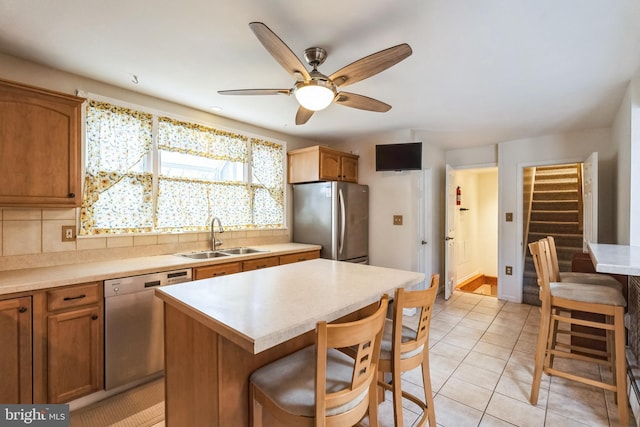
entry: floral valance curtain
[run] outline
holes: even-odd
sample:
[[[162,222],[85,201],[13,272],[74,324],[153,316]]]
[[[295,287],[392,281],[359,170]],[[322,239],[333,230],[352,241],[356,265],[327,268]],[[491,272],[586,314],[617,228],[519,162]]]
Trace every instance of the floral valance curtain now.
[[[152,149],[152,115],[96,101],[89,101],[86,112],[86,131],[87,145],[86,168],[81,215],[80,235],[107,234],[152,231],[153,221],[152,188],[152,174],[145,171],[144,161]]]
[[[158,144],[159,149],[214,159],[246,163],[248,156],[247,143],[248,137],[241,135],[222,131],[196,124],[174,120],[167,117],[159,117]]]

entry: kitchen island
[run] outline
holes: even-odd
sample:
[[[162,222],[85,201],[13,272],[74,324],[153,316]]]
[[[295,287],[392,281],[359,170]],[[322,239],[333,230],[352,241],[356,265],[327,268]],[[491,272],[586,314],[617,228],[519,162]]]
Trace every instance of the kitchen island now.
[[[379,267],[320,259],[164,287],[156,290],[156,295],[165,302],[165,422],[167,426],[201,425],[212,426],[245,426],[249,424],[249,404],[248,381],[250,374],[259,367],[314,342],[315,324],[321,320],[329,321],[354,319],[358,312],[376,303],[383,294],[393,295],[394,290],[400,287],[409,288],[424,282],[424,274]]]
[[[605,244],[599,244],[589,243],[589,253],[597,272],[613,274],[628,275],[627,294],[627,312],[625,316],[625,325],[627,329],[627,359],[630,387],[628,387],[628,393],[631,406],[636,422],[640,421],[640,364],[639,360],[640,352],[640,246]]]

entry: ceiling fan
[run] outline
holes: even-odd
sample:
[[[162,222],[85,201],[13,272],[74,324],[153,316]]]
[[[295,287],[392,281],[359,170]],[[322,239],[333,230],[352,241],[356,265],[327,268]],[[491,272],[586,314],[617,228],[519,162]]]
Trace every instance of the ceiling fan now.
[[[217,91],[221,95],[273,95],[280,94],[289,95],[293,94],[300,104],[295,119],[296,126],[304,124],[310,119],[314,112],[324,109],[333,102],[350,107],[369,111],[382,112],[388,111],[392,106],[375,99],[361,95],[337,90],[370,77],[387,69],[403,60],[412,54],[412,48],[405,43],[383,50],[360,59],[344,67],[327,77],[318,71],[317,67],[325,61],[327,54],[324,49],[317,47],[312,47],[305,50],[304,57],[313,70],[308,71],[301,61],[281,39],[262,22],[251,22],[249,26],[262,44],[283,68],[297,80],[291,89],[246,89]]]

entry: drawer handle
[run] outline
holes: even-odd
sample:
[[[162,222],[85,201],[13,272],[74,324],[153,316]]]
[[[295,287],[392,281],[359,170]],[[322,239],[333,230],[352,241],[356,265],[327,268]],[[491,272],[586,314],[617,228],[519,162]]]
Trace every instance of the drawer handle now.
[[[81,295],[73,297],[66,297],[65,296],[64,301],[69,301],[73,300],[82,299],[86,297],[86,295],[85,294],[81,294]]]
[[[75,198],[75,193],[71,192],[73,193],[69,193],[68,196],[70,198]]]
[[[221,272],[219,273],[214,273],[213,277],[214,275],[214,277],[219,276],[225,275],[227,273],[225,272]]]
[[[23,306],[19,307],[18,311],[20,312],[18,313],[23,313],[27,312],[27,307],[26,307]]]
[[[266,268],[268,266],[264,265],[259,265],[255,267],[258,269]]]
[[[93,320],[97,320],[98,319],[98,315],[94,315],[96,314],[92,315],[91,319]]]

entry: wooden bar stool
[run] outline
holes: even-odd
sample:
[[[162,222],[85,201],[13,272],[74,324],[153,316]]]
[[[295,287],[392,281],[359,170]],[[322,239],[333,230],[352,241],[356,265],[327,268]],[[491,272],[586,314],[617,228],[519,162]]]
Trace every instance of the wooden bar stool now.
[[[439,282],[439,274],[431,277],[430,286],[427,290],[406,291],[401,288],[396,290],[394,300],[393,319],[386,320],[378,369],[380,373],[378,384],[384,388],[392,391],[394,403],[394,426],[403,427],[402,402],[403,397],[418,405],[422,409],[423,414],[416,426],[423,426],[429,419],[429,426],[436,427],[434,406],[429,367],[429,329],[432,311],[436,298]],[[424,399],[419,398],[401,389],[401,374],[421,365],[424,393]],[[416,308],[419,315],[419,322],[417,332],[403,325],[403,308]],[[392,384],[388,384],[384,380],[384,373],[391,373]]]
[[[316,328],[316,344],[300,350],[257,369],[250,378],[251,420],[254,427],[262,426],[263,408],[285,425],[296,426],[352,426],[359,422],[368,411],[370,426],[378,426],[377,409],[378,402],[376,382],[377,368],[383,329],[389,298],[385,295],[381,300],[378,308],[372,315],[353,322],[328,324],[319,321]],[[355,359],[339,349],[356,348],[357,352]]]
[[[532,254],[540,288],[541,310],[539,333],[536,349],[534,371],[530,399],[533,405],[537,404],[542,372],[615,392],[621,425],[627,425],[629,417],[626,389],[626,369],[624,311],[626,303],[621,291],[613,287],[581,283],[555,282],[550,281],[550,268],[551,258],[548,240],[544,239],[528,244]],[[560,342],[556,339],[559,334],[567,334],[573,336],[578,332],[558,329],[559,322],[604,330],[606,335],[606,351],[603,358],[601,352]],[[584,377],[574,373],[562,371],[553,366],[555,357],[588,362],[611,367],[613,374],[611,384]],[[577,311],[602,315],[603,321],[586,320],[571,317],[571,311]],[[583,337],[597,339],[596,334],[578,333]]]

